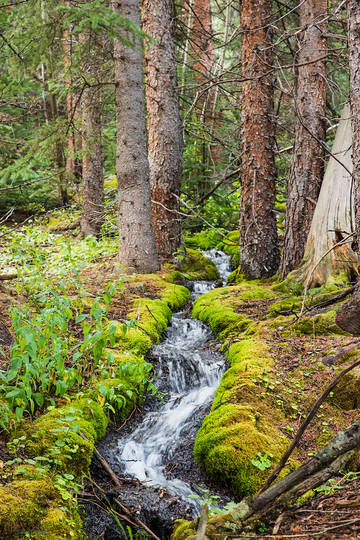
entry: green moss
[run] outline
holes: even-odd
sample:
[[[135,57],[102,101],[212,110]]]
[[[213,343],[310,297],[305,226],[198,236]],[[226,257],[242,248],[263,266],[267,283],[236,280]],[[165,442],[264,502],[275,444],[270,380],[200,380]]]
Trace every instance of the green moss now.
[[[259,455],[273,454],[271,461],[275,464],[288,444],[287,440],[274,424],[282,419],[282,414],[274,408],[271,402],[262,397],[273,376],[273,361],[264,342],[258,339],[248,338],[232,344],[228,352],[228,357],[231,367],[223,376],[215,397],[211,412],[206,418],[197,436],[194,448],[194,455],[196,460],[214,480],[220,477],[231,486],[238,495],[253,493],[257,490],[268,474],[268,470],[260,471],[252,462]]]
[[[75,400],[68,405],[51,411],[43,415],[30,424],[24,424],[15,434],[16,438],[25,434],[25,449],[28,455],[48,457],[59,472],[65,471],[75,475],[79,479],[88,472],[93,451],[95,441],[105,435],[107,422],[106,415],[98,403],[88,398]],[[80,435],[85,435],[87,441]]]
[[[183,273],[179,271],[175,270],[172,271],[163,276],[163,278],[166,282],[174,284],[182,283],[184,280],[185,279]]]
[[[85,538],[84,534],[81,531],[81,521],[79,516],[75,510],[69,519],[69,514],[57,506],[49,510],[45,518],[40,522],[40,531],[32,535],[33,540],[63,540],[77,538],[75,539]]]
[[[214,263],[199,252],[191,249],[186,249],[186,256],[185,260],[181,263],[180,267],[180,271],[184,274],[187,279],[196,280],[216,280],[220,278],[219,273]]]
[[[166,282],[161,284],[162,288],[161,295],[162,301],[166,303],[170,308],[171,310],[175,311],[181,308],[190,298],[190,291],[186,287],[178,285],[166,283]]]
[[[215,289],[197,299],[194,304],[193,311],[193,316],[210,325],[213,332],[223,338],[232,334],[244,331],[253,322],[245,314],[234,311],[245,302],[242,301],[250,297],[257,298],[255,297],[267,295],[262,289],[245,290],[243,286],[238,287],[226,288],[221,288]]]
[[[137,355],[145,355],[151,347],[153,343],[158,343],[160,337],[167,327],[172,317],[172,313],[167,302],[158,299],[154,300],[146,298],[139,298],[134,301],[132,310],[128,316],[128,318],[133,320],[135,327],[128,327],[125,334],[123,324],[113,322],[117,327],[115,334],[117,342],[117,346],[124,351],[129,351]]]
[[[217,232],[212,229],[207,229],[191,235],[185,238],[185,245],[188,247],[205,251],[209,250],[216,247],[221,240],[222,236]]]
[[[335,320],[336,316],[336,312],[332,310],[312,317],[304,317],[300,319],[297,323],[293,325],[293,329],[297,335],[343,335],[347,336],[351,334],[344,331],[337,326]]]
[[[171,536],[171,540],[191,540],[195,539],[197,530],[196,529],[196,523],[187,521],[182,519],[175,521],[174,528],[173,532]]]
[[[84,538],[80,531],[80,523],[76,511],[72,515],[70,509],[66,509],[66,503],[61,499],[52,479],[42,480],[27,480],[21,479],[12,482],[0,488],[0,537],[8,540],[24,538],[27,532],[33,539],[43,539],[47,538],[51,540],[77,538]],[[60,505],[65,510],[59,510]]]
[[[238,495],[242,495],[255,493],[268,475],[268,470],[262,471],[251,462],[260,454],[265,455],[273,454],[272,460],[275,464],[280,458],[287,445],[286,439],[274,425],[274,412],[270,409],[264,414],[259,413],[254,407],[228,403],[212,411],[206,418],[197,436],[194,448],[194,455],[197,462],[204,467],[211,478],[215,480],[221,479],[229,483]]]
[[[355,367],[343,376],[333,390],[333,399],[335,404],[343,410],[350,410],[360,408],[360,367]],[[360,350],[355,349],[344,356],[337,364],[338,367],[337,372],[342,371],[347,364],[354,362],[360,358]]]

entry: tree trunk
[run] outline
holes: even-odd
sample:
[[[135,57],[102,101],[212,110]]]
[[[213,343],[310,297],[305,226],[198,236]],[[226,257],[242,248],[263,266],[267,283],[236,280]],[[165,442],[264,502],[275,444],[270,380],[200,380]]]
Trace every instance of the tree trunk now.
[[[146,96],[147,104],[149,158],[152,201],[152,212],[155,238],[161,263],[172,261],[181,244],[181,221],[179,213],[179,200],[176,196],[180,195],[183,160],[183,142],[182,127],[180,118],[175,51],[172,22],[172,0],[143,0],[142,9],[143,30],[156,41],[147,45],[145,51]]]
[[[353,169],[351,152],[352,138],[350,111],[349,107],[345,106],[337,130],[332,150],[334,156],[329,159],[305,248],[303,264],[289,275],[290,279],[302,283],[306,282],[309,287],[318,287],[325,284],[329,278],[345,274],[350,280],[354,279],[357,273],[357,263],[356,256],[351,247],[351,239],[333,249],[334,245],[346,238],[353,229],[353,218],[354,212],[351,174]]]
[[[243,84],[241,119],[242,133],[242,166],[240,212],[240,267],[247,276],[253,279],[271,276],[276,273],[279,265],[279,252],[275,211],[275,187],[276,173],[274,157],[274,131],[273,116],[274,112],[273,99],[272,74],[268,72],[272,64],[271,22],[272,14],[272,0],[243,0],[241,6],[241,20],[243,36],[242,43],[242,76],[252,78]]]
[[[159,265],[152,222],[149,166],[147,152],[142,53],[141,42],[136,38],[135,48],[131,48],[116,38],[114,43],[115,87],[117,135],[117,149],[116,164],[119,195],[119,259],[120,263],[128,273],[136,272],[141,273],[153,272],[159,270]],[[117,14],[130,20],[140,27],[140,13],[139,0],[112,0],[112,5]],[[125,30],[121,30],[126,38],[132,41],[133,37]]]
[[[100,87],[92,87],[86,89],[83,94],[82,103],[83,137],[82,149],[83,155],[82,178],[82,215],[80,224],[82,236],[87,236],[91,235],[98,236],[100,232],[104,219],[104,152],[102,138],[102,93]]]
[[[299,265],[303,257],[307,238],[321,186],[323,176],[325,152],[321,143],[325,143],[326,133],[325,125],[326,109],[326,63],[324,57],[327,53],[327,39],[325,35],[327,28],[327,0],[307,0],[300,5],[300,27],[304,29],[300,38],[299,49],[296,60],[299,65],[297,75],[295,103],[297,118],[295,128],[295,139],[287,189],[287,206],[284,245],[281,264],[281,272],[284,277],[292,270]]]
[[[348,12],[348,39],[350,82],[350,104],[352,120],[352,158],[353,164],[352,177],[350,181],[351,185],[351,190],[354,196],[354,222],[355,237],[354,248],[358,253],[360,233],[360,3],[356,0],[349,0],[347,8]],[[358,282],[352,297],[342,308],[337,314],[336,323],[343,329],[356,335],[360,335],[360,283]]]
[[[352,118],[353,147],[352,151],[353,167],[353,178],[352,176],[355,210],[355,229],[357,248],[358,249],[360,234],[360,3],[356,0],[349,0],[348,5],[348,41],[349,57],[350,79],[350,103]]]
[[[102,137],[102,117],[103,99],[101,86],[97,86],[97,75],[101,70],[100,47],[96,47],[91,42],[91,36],[82,34],[81,39],[88,48],[86,78],[92,86],[85,88],[83,93],[81,106],[82,110],[82,153],[83,157],[82,180],[82,199],[81,232],[83,236],[99,236],[104,219],[104,151]]]

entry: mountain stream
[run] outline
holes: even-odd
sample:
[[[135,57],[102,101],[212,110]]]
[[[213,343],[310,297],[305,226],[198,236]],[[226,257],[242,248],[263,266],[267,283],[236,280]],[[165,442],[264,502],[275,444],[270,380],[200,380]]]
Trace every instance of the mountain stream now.
[[[168,475],[168,465],[177,462],[187,460],[191,457],[192,448],[186,448],[182,455],[180,449],[184,440],[193,440],[204,416],[208,411],[225,368],[225,357],[209,346],[213,337],[209,328],[200,321],[189,318],[189,309],[175,313],[162,342],[151,349],[150,359],[156,370],[155,386],[164,397],[161,401],[155,398],[149,398],[145,404],[142,416],[117,433],[113,433],[100,450],[105,453],[120,476],[131,485],[136,483],[138,487],[132,497],[128,487],[126,502],[139,501],[139,514],[144,515],[147,523],[164,539],[168,539],[171,530],[169,521],[174,519],[173,514],[178,517],[195,517],[199,512],[202,503],[185,473],[180,478],[173,474]],[[216,264],[224,285],[231,270],[231,261],[227,255],[217,250],[210,250],[204,254]],[[196,281],[189,284],[192,301],[215,287],[215,282],[207,281]],[[165,492],[167,497],[168,516],[164,518],[164,503],[156,512],[163,514],[161,518],[154,517],[156,504],[148,503],[155,498],[163,497]],[[146,505],[155,507],[146,511]],[[113,538],[112,534],[103,538]],[[180,458],[175,456],[180,453]]]

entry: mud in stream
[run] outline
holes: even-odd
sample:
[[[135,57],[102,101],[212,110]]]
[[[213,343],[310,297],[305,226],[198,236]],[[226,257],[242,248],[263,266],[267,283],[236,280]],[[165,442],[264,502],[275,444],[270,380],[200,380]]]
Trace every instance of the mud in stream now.
[[[217,346],[209,328],[199,321],[190,318],[188,309],[175,313],[162,342],[151,349],[148,359],[156,369],[155,384],[163,400],[150,396],[146,399],[143,409],[137,412],[123,428],[116,432],[116,425],[97,446],[98,449],[121,479],[123,490],[115,490],[110,482],[104,483],[104,472],[94,458],[91,473],[96,483],[100,484],[105,493],[102,497],[102,501],[91,498],[83,506],[85,513],[84,526],[90,540],[101,539],[109,540],[123,538],[114,518],[101,507],[108,498],[116,511],[116,498],[133,511],[142,521],[163,540],[169,540],[174,520],[181,518],[190,519],[199,513],[201,499],[191,497],[197,495],[202,496],[201,489],[209,489],[213,493],[220,494],[223,504],[229,499],[209,482],[205,475],[194,462],[192,451],[196,434],[209,410],[226,365],[225,358],[216,350]],[[223,281],[229,275],[231,268],[230,258],[222,252],[212,250],[204,254],[215,263]],[[192,301],[214,288],[214,282],[198,282],[190,283]]]

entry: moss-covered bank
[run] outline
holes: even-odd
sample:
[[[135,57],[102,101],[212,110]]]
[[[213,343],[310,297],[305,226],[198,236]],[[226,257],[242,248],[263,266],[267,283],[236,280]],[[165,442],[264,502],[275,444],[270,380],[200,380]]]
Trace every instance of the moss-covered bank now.
[[[317,310],[298,320],[296,313],[301,309],[302,299],[299,293],[280,286],[274,281],[246,281],[239,273],[237,286],[215,289],[197,299],[194,305],[193,316],[210,325],[214,332],[223,342],[222,350],[227,356],[230,366],[223,376],[210,412],[199,431],[194,445],[194,455],[197,462],[204,467],[211,478],[217,481],[221,480],[237,495],[242,497],[256,491],[279,459],[289,442],[283,433],[294,429],[291,425],[313,402],[317,395],[320,373],[329,376],[324,365],[314,357],[314,363],[308,361],[306,370],[296,363],[289,376],[277,371],[281,365],[275,355],[277,351],[286,356],[291,348],[298,343],[299,337],[308,336],[316,352],[318,340],[322,344],[327,336],[342,341],[344,334],[335,322],[336,305],[324,310]],[[332,401],[319,414],[314,431],[316,445],[321,445],[332,436],[328,421],[341,424],[340,413],[337,407],[343,399],[343,408],[353,407],[353,402],[343,389],[340,396],[335,394]],[[208,539],[223,539],[237,531],[238,517],[229,512],[210,518],[206,533]],[[191,522],[180,520],[175,525],[172,540],[195,540],[199,520]],[[322,300],[329,300],[341,290],[333,284],[311,292],[307,301],[308,307]],[[303,391],[313,374],[316,381],[315,394],[308,395]],[[284,474],[297,466],[297,461],[291,460]]]
[[[223,349],[231,366],[223,376],[210,413],[206,418],[197,435],[194,450],[195,460],[205,468],[212,479],[221,477],[238,496],[255,492],[268,474],[268,466],[262,469],[261,460],[274,464],[279,458],[286,447],[286,438],[276,426],[283,418],[282,412],[278,411],[265,398],[266,386],[273,378],[274,363],[267,346],[259,337],[239,337],[252,321],[245,316],[235,311],[237,305],[249,297],[270,297],[272,292],[260,288],[250,291],[237,287],[222,289],[216,289],[198,299],[194,305],[193,315],[210,325],[213,331],[223,339],[238,336],[235,343],[228,342]]]
[[[65,503],[62,497],[71,486],[72,482],[81,482],[84,474],[88,473],[95,443],[105,435],[109,420],[114,419],[122,421],[130,414],[136,404],[142,403],[152,365],[145,361],[144,356],[153,344],[158,342],[171,319],[172,310],[179,309],[189,298],[190,294],[187,288],[167,282],[158,275],[140,277],[151,282],[158,291],[159,299],[136,298],[127,317],[131,323],[125,333],[123,325],[119,325],[115,333],[114,350],[108,349],[109,376],[90,381],[88,386],[66,403],[50,410],[32,422],[23,422],[12,435],[13,446],[19,445],[22,456],[31,457],[36,477],[41,470],[40,478],[30,478],[27,470],[24,478],[20,476],[0,489],[0,538],[24,538],[22,537],[59,539],[66,538],[83,538],[80,521],[75,504],[70,494],[65,496]],[[54,482],[54,478],[61,478],[59,483]]]

